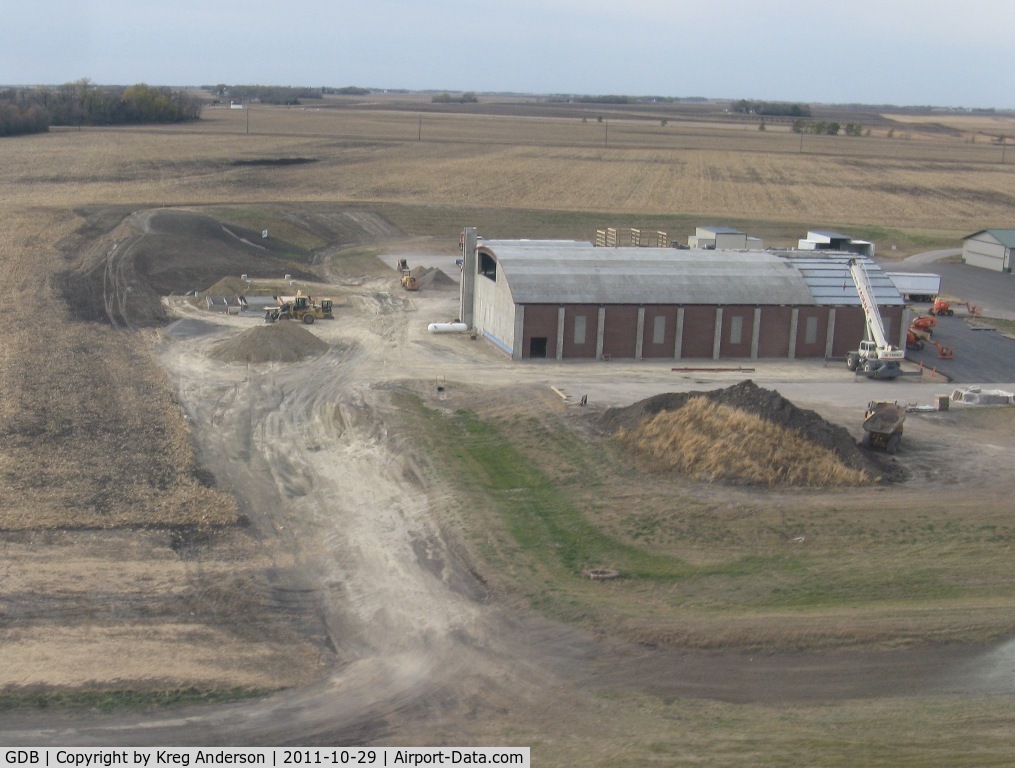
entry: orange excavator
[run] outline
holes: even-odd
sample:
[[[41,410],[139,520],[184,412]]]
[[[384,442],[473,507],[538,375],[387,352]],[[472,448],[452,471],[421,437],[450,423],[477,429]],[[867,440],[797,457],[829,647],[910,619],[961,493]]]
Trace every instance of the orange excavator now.
[[[927,342],[931,339],[927,332],[918,330],[911,327],[907,333],[906,346],[908,350],[922,350]]]
[[[907,334],[906,348],[912,350],[922,350],[927,345],[933,346],[937,351],[939,359],[954,359],[954,350],[931,339],[926,332],[911,329]]]
[[[910,350],[922,350],[927,345],[933,345],[937,351],[939,359],[954,359],[954,350],[932,340],[933,329],[936,325],[936,318],[924,316],[915,319],[907,332],[906,347]]]

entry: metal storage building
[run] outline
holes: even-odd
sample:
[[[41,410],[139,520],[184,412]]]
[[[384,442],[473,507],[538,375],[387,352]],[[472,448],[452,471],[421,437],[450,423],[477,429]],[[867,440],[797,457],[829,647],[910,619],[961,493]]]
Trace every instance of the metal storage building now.
[[[589,359],[737,359],[842,357],[865,337],[865,318],[848,269],[850,254],[801,252],[688,250],[661,248],[598,248],[587,242],[516,240],[477,241],[472,229],[466,231],[460,319],[512,358]],[[892,282],[873,261],[865,260],[888,333],[905,343],[905,303]]]
[[[1015,229],[987,229],[972,234],[964,238],[963,245],[963,259],[966,264],[1001,272],[1012,273],[1012,257],[1015,250]]]
[[[861,240],[855,240],[851,236],[832,231],[818,230],[812,230],[807,233],[807,237],[798,241],[798,249],[805,250],[839,251],[873,257],[875,248],[872,242]]]
[[[761,239],[749,236],[740,230],[725,226],[698,226],[694,235],[688,238],[688,246],[692,248],[721,250],[728,249],[762,249],[764,245]]]

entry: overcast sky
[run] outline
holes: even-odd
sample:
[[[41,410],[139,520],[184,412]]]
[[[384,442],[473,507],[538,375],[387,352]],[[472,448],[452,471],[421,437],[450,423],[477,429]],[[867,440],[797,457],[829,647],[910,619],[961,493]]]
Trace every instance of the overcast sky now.
[[[0,0],[3,40],[0,46],[0,84],[57,84],[88,78],[99,84],[201,85],[222,83],[552,93],[696,96],[787,101],[1015,108],[1015,3],[1011,0],[965,0],[947,3],[921,0],[573,0],[89,0]]]

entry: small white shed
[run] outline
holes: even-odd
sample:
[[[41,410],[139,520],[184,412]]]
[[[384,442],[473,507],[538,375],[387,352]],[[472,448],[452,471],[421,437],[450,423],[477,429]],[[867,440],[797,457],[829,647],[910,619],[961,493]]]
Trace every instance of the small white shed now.
[[[1015,229],[986,229],[974,233],[964,238],[963,245],[963,261],[969,265],[1006,273],[1012,273],[1012,256],[1015,249]]]

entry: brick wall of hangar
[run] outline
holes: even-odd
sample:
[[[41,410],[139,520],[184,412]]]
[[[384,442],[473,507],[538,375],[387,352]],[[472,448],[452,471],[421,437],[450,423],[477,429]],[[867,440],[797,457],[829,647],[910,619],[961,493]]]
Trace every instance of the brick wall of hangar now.
[[[573,305],[525,304],[521,356],[527,358],[565,359],[606,357],[624,359],[809,359],[844,356],[848,351],[856,349],[865,334],[865,320],[861,307],[713,305]],[[881,307],[881,314],[890,340],[896,344],[903,319],[904,307]]]

